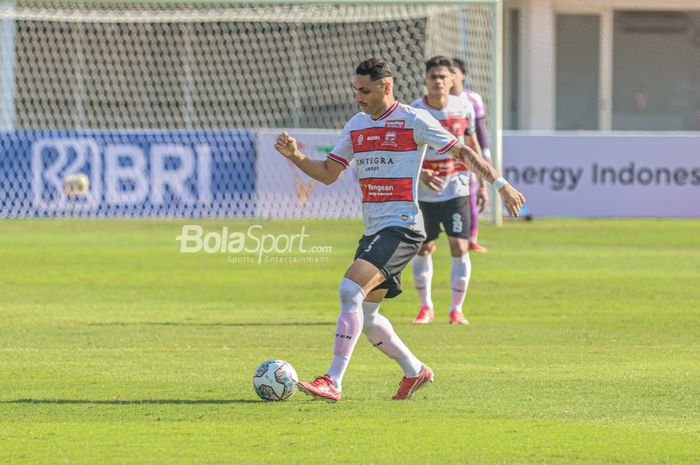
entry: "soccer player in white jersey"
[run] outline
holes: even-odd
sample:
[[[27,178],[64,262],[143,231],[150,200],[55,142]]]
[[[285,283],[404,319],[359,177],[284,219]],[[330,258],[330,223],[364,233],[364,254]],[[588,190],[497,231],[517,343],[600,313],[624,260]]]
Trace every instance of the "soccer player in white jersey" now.
[[[491,162],[488,133],[486,129],[486,112],[484,103],[480,94],[473,90],[465,87],[464,83],[467,72],[465,62],[459,58],[452,58],[453,66],[452,70],[454,77],[453,85],[451,92],[453,95],[464,96],[469,99],[474,107],[476,116],[475,126],[477,139],[482,150],[482,156],[490,162]],[[479,214],[485,207],[486,203],[481,203],[479,197],[473,195],[483,183],[472,173],[470,188],[470,203],[471,207],[470,218],[469,237],[470,241],[469,246],[470,250],[480,253],[485,253],[489,250],[478,243],[478,234]]]
[[[471,274],[471,263],[469,255],[470,195],[470,173],[467,167],[446,153],[441,153],[429,148],[425,156],[418,189],[418,200],[424,219],[426,239],[414,260],[412,266],[415,285],[420,299],[420,311],[413,321],[417,324],[427,324],[434,320],[434,310],[431,294],[433,272],[432,255],[437,248],[436,241],[443,227],[448,239],[452,260],[450,279],[451,283],[451,302],[448,321],[452,324],[470,324],[462,312]],[[452,60],[443,56],[438,56],[426,61],[425,85],[428,95],[410,104],[414,107],[426,110],[449,131],[477,153],[481,153],[474,129],[475,113],[472,104],[466,97],[450,95],[453,77],[452,70]],[[472,195],[483,197],[480,203],[484,206],[487,200],[485,185]]]
[[[353,83],[357,103],[362,111],[354,116],[345,126],[338,142],[325,160],[312,160],[299,151],[296,140],[283,131],[276,140],[275,149],[309,176],[325,184],[333,184],[351,163],[355,163],[362,192],[365,233],[360,240],[354,261],[347,270],[339,286],[340,310],[336,328],[332,362],[327,372],[312,381],[298,383],[300,390],[314,397],[337,402],[341,397],[343,377],[360,334],[364,333],[372,344],[400,365],[404,373],[394,400],[410,399],[417,390],[433,379],[433,371],[416,357],[399,338],[387,318],[379,313],[380,302],[401,293],[400,272],[418,251],[425,237],[422,216],[416,199],[418,178],[426,148],[430,146],[441,152],[447,151],[498,187],[502,201],[511,214],[517,215],[525,199],[479,156],[448,132],[426,112],[398,103],[393,97],[393,78],[388,62],[373,57],[361,63],[357,68]]]

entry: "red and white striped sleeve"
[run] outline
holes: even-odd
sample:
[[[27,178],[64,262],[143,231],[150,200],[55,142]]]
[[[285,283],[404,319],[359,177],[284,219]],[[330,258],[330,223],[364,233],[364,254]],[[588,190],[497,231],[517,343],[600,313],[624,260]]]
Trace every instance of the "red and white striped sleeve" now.
[[[350,121],[345,126],[339,139],[332,150],[328,155],[328,159],[341,164],[346,168],[348,168],[350,163],[354,158],[354,154],[350,132]]]

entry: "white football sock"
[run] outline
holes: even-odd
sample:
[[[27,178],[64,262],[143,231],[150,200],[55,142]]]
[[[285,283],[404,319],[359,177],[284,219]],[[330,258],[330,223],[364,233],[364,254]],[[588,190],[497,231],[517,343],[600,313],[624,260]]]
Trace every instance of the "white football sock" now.
[[[402,368],[406,377],[415,377],[421,372],[422,364],[411,352],[401,340],[394,330],[388,319],[379,313],[379,303],[365,302],[362,304],[364,316],[364,321],[363,332],[372,344],[390,358],[395,360]]]
[[[452,257],[451,280],[451,291],[452,299],[451,310],[457,310],[462,313],[462,306],[464,302],[468,287],[471,273],[471,264],[469,255],[468,253],[460,257]]]
[[[363,327],[363,319],[362,303],[365,297],[363,289],[356,283],[344,277],[341,282],[339,290],[341,309],[337,322],[334,347],[334,356],[330,367],[326,374],[331,378],[335,387],[340,388],[342,384],[342,379],[347,368],[353,351]]]
[[[433,272],[432,259],[432,254],[428,254],[424,256],[416,255],[413,260],[412,267],[415,285],[420,301],[420,306],[428,306],[433,308],[433,303],[431,297],[431,289]]]

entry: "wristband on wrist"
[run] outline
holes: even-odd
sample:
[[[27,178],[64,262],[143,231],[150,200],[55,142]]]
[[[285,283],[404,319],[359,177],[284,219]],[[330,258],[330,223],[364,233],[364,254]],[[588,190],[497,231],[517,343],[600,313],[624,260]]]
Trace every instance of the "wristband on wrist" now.
[[[493,181],[493,186],[498,190],[502,187],[507,184],[510,184],[502,177],[500,177]]]

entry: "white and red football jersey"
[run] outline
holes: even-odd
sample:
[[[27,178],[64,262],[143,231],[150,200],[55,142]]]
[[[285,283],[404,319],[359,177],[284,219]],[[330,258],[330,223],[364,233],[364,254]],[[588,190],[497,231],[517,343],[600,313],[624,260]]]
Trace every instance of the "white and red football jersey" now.
[[[373,234],[385,228],[394,226],[408,228],[424,234],[424,224],[417,200],[417,191],[421,167],[427,148],[431,147],[440,153],[445,153],[457,143],[458,139],[443,128],[441,124],[426,111],[397,102],[376,120],[364,112],[356,114],[345,126],[339,139],[328,158],[347,167],[354,161],[356,175],[364,198],[362,206],[366,235]]]
[[[419,200],[426,202],[441,202],[468,195],[470,178],[468,167],[446,153],[441,153],[428,149],[423,165],[423,169],[429,169],[438,173],[445,181],[445,187],[439,192],[431,189],[421,182],[418,189]],[[439,109],[430,106],[425,98],[414,101],[411,106],[426,110],[455,136],[461,140],[464,135],[472,135],[475,130],[475,111],[473,106],[466,97],[449,95],[447,107]]]

